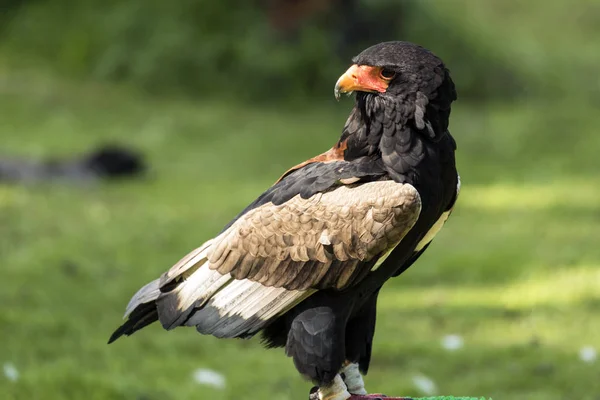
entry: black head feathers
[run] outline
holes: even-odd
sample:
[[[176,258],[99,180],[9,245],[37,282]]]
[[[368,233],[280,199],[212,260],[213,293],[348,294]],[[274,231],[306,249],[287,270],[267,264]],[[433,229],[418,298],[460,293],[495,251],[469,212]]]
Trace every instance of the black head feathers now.
[[[377,44],[366,49],[352,59],[354,64],[381,67],[395,72],[395,78],[390,82],[387,92],[388,94],[397,95],[421,92],[431,101],[436,98],[440,102],[449,104],[456,99],[456,92],[448,70],[441,59],[427,49],[409,42],[397,41],[390,41]]]
[[[442,61],[430,51],[413,43],[400,41],[391,41],[389,42],[383,42],[372,46],[366,49],[352,59],[353,62],[359,65],[365,65],[387,67],[397,67],[409,69],[416,65],[426,65],[432,67],[443,65]]]

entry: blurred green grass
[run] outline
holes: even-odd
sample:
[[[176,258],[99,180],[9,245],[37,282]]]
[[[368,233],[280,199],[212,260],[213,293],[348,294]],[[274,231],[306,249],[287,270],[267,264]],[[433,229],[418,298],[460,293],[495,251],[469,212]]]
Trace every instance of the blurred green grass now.
[[[156,325],[108,347],[105,342],[118,323],[127,300],[140,285],[159,275],[182,255],[219,231],[224,224],[290,166],[330,147],[337,138],[352,101],[300,105],[260,106],[214,99],[199,101],[153,98],[118,87],[58,80],[51,76],[4,70],[0,72],[2,152],[37,157],[76,153],[110,140],[134,145],[145,153],[153,170],[145,180],[104,185],[0,186],[0,248],[4,276],[0,283],[0,363],[12,363],[20,372],[20,380],[12,382],[0,376],[2,399],[240,399],[305,399],[309,385],[300,378],[282,351],[264,351],[258,341],[220,341],[183,328],[167,334]],[[381,295],[373,360],[366,384],[371,391],[397,395],[420,395],[411,378],[422,373],[435,382],[439,393],[521,400],[599,399],[600,363],[581,362],[577,354],[583,345],[600,347],[600,184],[598,180],[599,116],[593,104],[540,99],[535,102],[456,104],[450,126],[459,144],[458,161],[464,187],[457,208],[448,224],[416,266],[386,286]],[[196,368],[210,368],[225,374],[228,386],[222,391],[195,383],[191,375]],[[458,334],[464,338],[464,347],[451,353],[440,346],[443,335]]]
[[[306,17],[295,34],[283,34],[272,27],[265,11],[267,2],[227,0],[179,0],[173,5],[157,0],[104,1],[100,0],[62,0],[40,1],[10,0],[0,6],[0,58],[18,68],[38,64],[68,76],[131,84],[155,94],[179,93],[194,97],[231,91],[249,101],[284,101],[292,97],[304,97],[305,101],[330,95],[321,89],[347,63],[348,59],[373,42],[398,39],[412,41],[433,50],[450,66],[463,98],[487,99],[503,97],[509,100],[516,96],[546,96],[568,101],[567,95],[600,101],[597,73],[600,57],[597,44],[600,39],[600,3],[596,0],[445,0],[353,0],[363,18],[349,18],[344,7],[324,5],[323,12]],[[353,31],[352,39],[344,37],[343,31]]]

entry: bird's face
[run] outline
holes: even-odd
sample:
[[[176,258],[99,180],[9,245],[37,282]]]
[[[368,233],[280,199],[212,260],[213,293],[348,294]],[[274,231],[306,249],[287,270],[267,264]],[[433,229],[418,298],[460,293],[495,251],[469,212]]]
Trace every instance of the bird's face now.
[[[385,93],[390,83],[396,75],[396,71],[386,67],[353,64],[338,80],[335,86],[334,93],[335,97],[339,100],[341,94],[344,93],[349,95],[356,91],[376,93]]]
[[[352,59],[354,64],[337,80],[334,92],[337,99],[343,94],[360,93],[371,93],[375,97],[392,99],[397,98],[409,99],[411,93],[420,92],[429,97],[435,97],[436,90],[449,78],[443,63],[438,57],[422,47],[406,42],[384,42],[368,48]]]

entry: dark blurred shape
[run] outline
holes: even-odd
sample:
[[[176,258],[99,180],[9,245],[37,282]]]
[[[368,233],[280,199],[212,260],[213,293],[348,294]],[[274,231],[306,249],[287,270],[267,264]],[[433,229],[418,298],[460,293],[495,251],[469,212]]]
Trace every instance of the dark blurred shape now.
[[[4,156],[0,156],[0,181],[11,182],[21,182],[26,183],[61,180],[78,181],[105,180],[128,177],[135,177],[144,173],[146,166],[141,155],[136,152],[126,148],[114,145],[106,145],[81,156],[68,159],[58,159],[40,161]]]
[[[131,150],[116,146],[106,146],[87,155],[83,160],[83,166],[101,177],[110,178],[114,178],[134,175],[138,175],[144,172],[145,168],[141,155]]]
[[[403,32],[406,3],[382,4],[375,7],[366,5],[359,0],[269,0],[267,8],[269,22],[272,28],[287,38],[300,35],[302,31],[312,24],[316,24],[324,37],[331,38],[336,51],[336,56],[346,63],[358,50],[377,42],[404,37]]]
[[[77,277],[79,274],[79,266],[74,262],[70,260],[65,260],[61,265],[61,269],[64,275],[72,277]]]
[[[26,0],[0,0],[0,12],[2,16],[12,11],[17,9],[23,5],[24,5],[25,1]]]
[[[552,363],[546,362],[542,362],[535,366],[533,370],[534,374],[542,376],[546,376],[551,375],[555,372],[556,368]]]
[[[336,3],[354,3],[354,0],[270,0],[268,5],[269,21],[272,27],[281,32],[288,32],[299,29],[305,22],[308,18],[314,17],[314,15],[330,9]]]

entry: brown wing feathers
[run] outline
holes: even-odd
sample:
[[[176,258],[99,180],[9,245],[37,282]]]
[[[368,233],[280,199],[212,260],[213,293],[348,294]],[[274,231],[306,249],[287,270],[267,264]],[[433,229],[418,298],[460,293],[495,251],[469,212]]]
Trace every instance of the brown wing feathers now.
[[[229,273],[236,279],[250,279],[267,286],[283,287],[290,290],[329,287],[340,289],[351,283],[360,262],[369,261],[398,242],[414,224],[420,211],[420,197],[412,186],[399,184],[392,181],[378,181],[354,186],[343,186],[307,199],[296,196],[282,205],[265,204],[249,211],[241,217],[225,232],[215,239],[207,254],[210,268],[225,274]]]

